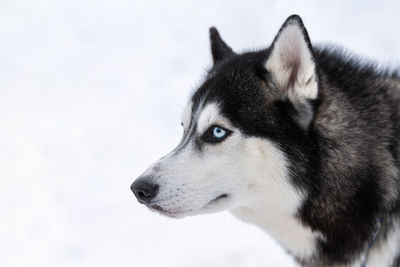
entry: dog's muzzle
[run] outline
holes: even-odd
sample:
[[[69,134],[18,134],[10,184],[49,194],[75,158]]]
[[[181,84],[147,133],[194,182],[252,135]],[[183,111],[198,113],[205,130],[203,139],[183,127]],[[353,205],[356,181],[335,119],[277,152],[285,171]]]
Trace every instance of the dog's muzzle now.
[[[151,177],[141,177],[132,183],[132,184],[130,188],[136,197],[139,202],[143,204],[147,204],[151,202],[151,200],[155,198],[159,190],[159,185],[151,182],[152,181]]]

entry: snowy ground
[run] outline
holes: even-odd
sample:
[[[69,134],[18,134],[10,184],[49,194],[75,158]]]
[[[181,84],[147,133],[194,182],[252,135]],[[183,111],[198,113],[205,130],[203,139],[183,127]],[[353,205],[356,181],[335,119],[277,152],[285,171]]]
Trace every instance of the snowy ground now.
[[[153,161],[175,146],[181,135],[180,114],[190,91],[196,86],[210,63],[208,28],[215,24],[225,40],[236,50],[251,49],[268,45],[284,19],[293,12],[302,15],[313,41],[334,41],[362,54],[390,64],[400,63],[399,1],[372,2],[364,1],[257,1],[160,1],[40,0],[36,1],[2,0],[0,6],[0,266],[14,267],[113,266],[150,267],[171,266],[179,267],[262,266],[292,266],[292,260],[261,230],[238,221],[227,213],[199,216],[178,220],[167,219],[149,211],[137,203],[129,189],[131,182]]]

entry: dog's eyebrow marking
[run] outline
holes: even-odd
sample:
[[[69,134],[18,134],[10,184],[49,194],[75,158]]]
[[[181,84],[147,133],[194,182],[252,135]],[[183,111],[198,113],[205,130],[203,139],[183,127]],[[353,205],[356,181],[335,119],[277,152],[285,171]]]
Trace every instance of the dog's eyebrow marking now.
[[[216,120],[221,117],[220,113],[220,109],[217,103],[209,103],[203,108],[198,118],[197,125],[197,132],[200,133],[204,132],[211,124],[215,123]]]
[[[192,115],[193,102],[191,100],[186,106],[183,112],[181,117],[181,121],[183,125],[184,128],[187,129],[189,127]]]

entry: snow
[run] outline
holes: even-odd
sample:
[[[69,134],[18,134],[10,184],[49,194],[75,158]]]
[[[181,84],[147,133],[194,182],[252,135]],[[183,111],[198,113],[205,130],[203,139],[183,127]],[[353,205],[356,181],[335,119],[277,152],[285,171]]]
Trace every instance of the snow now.
[[[398,34],[400,2],[344,1],[215,1],[139,1],[117,0],[112,1],[78,0],[2,0],[0,6],[0,266],[16,267],[111,266],[151,267],[168,266],[182,267],[193,266],[293,266],[293,261],[267,234],[255,227],[239,221],[226,212],[174,220],[153,213],[137,203],[129,188],[130,184],[151,163],[174,147],[181,136],[180,114],[191,91],[198,85],[211,62],[207,29],[214,24],[225,40],[237,51],[267,46],[287,16],[296,13],[301,15],[313,41],[333,41],[361,54],[392,65],[400,62],[400,39]]]

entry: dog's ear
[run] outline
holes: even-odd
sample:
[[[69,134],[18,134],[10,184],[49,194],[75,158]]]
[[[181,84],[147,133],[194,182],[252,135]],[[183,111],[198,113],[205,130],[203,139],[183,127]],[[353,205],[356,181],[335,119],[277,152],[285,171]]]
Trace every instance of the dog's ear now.
[[[298,15],[292,15],[285,21],[274,40],[270,48],[270,53],[265,65],[272,78],[279,90],[293,102],[303,101],[309,99],[316,99],[318,94],[318,81],[312,47],[306,30],[301,19]]]
[[[301,19],[298,15],[292,15],[285,21],[271,45],[269,55],[266,61],[265,66],[271,77],[274,85],[277,87],[281,100],[291,102],[295,112],[291,112],[295,120],[302,128],[307,129],[313,118],[313,109],[311,105],[312,100],[317,99],[318,93],[318,80],[313,52],[309,37]]]
[[[211,27],[209,30],[211,47],[212,56],[214,64],[215,64],[230,56],[234,54],[233,50],[223,41],[215,27]]]

